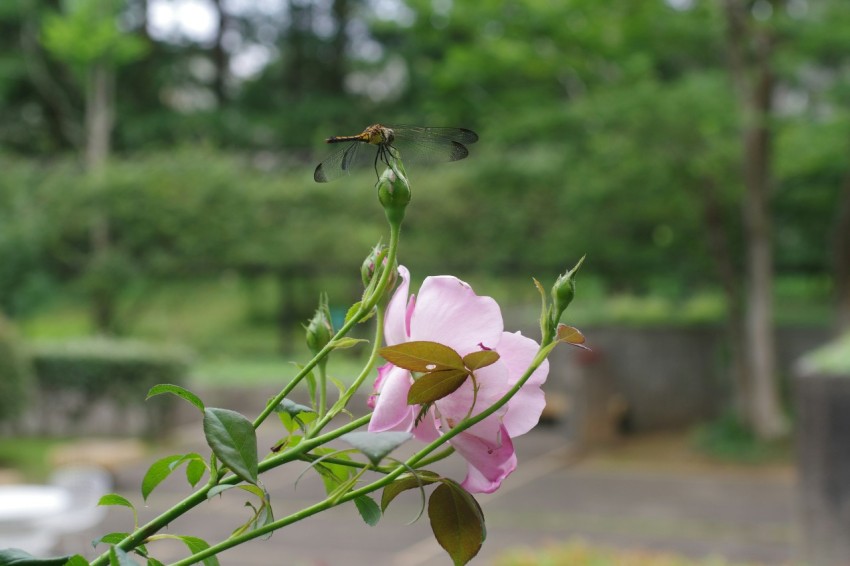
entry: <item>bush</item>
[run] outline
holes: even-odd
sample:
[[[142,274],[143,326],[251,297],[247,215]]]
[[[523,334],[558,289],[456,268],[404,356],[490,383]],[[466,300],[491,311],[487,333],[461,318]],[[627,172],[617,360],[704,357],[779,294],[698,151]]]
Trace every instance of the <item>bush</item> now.
[[[0,422],[12,420],[20,415],[26,407],[30,398],[32,383],[32,369],[14,327],[4,316],[0,315]]]
[[[117,417],[126,430],[126,410],[132,406],[143,407],[147,417],[147,433],[161,432],[167,420],[161,412],[164,408],[162,403],[145,404],[145,397],[151,387],[160,383],[185,385],[190,364],[190,355],[184,348],[152,344],[136,341],[98,338],[71,341],[39,343],[33,349],[33,362],[42,399],[47,404],[45,413],[66,417],[73,425],[87,416],[91,407],[101,400],[118,409]]]

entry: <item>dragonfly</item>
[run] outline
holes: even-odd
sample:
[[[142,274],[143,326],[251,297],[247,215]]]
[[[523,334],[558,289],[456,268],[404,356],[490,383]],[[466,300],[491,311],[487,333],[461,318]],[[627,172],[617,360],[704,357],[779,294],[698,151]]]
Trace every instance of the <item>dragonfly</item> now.
[[[314,171],[314,181],[319,182],[329,182],[349,173],[351,169],[367,164],[372,160],[377,174],[377,170],[379,161],[390,167],[390,158],[404,157],[405,162],[430,163],[457,161],[470,155],[466,145],[478,142],[478,135],[472,130],[461,128],[442,127],[388,126],[373,124],[357,135],[331,137],[325,140],[327,144],[346,144],[343,148],[332,154],[319,164]],[[370,159],[372,155],[370,149],[375,149],[374,160]]]

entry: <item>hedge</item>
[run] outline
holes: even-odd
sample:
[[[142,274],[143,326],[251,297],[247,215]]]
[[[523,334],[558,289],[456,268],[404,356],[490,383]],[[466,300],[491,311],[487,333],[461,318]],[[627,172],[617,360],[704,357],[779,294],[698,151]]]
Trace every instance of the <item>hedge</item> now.
[[[162,402],[145,404],[146,394],[152,386],[161,383],[185,385],[192,357],[187,350],[181,347],[148,343],[132,340],[96,339],[36,343],[32,349],[32,358],[42,403],[46,405],[52,417],[65,416],[72,427],[65,432],[75,432],[73,425],[85,419],[91,406],[102,401],[118,409],[117,419],[124,421],[108,432],[126,430],[126,419],[120,418],[130,407],[144,407],[147,420],[147,433],[159,433],[167,423]]]

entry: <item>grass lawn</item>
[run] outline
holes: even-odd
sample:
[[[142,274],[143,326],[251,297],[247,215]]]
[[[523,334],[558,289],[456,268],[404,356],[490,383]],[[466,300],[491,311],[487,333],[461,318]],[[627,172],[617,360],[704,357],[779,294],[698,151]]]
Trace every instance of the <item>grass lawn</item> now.
[[[718,558],[694,559],[667,553],[647,551],[605,549],[577,541],[561,545],[553,545],[545,548],[527,549],[521,548],[508,551],[504,557],[496,561],[495,566],[756,566],[751,563],[731,562]]]
[[[0,441],[0,468],[11,468],[20,472],[27,482],[44,481],[52,470],[48,461],[48,455],[52,449],[64,443],[64,439],[29,438],[3,437]]]

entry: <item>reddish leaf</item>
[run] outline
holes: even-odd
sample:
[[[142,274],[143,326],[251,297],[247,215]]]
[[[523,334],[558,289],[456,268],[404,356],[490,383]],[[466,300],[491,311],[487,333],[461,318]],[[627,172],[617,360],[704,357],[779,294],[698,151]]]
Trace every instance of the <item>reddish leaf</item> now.
[[[584,345],[586,339],[584,335],[575,327],[559,324],[557,331],[557,336],[559,341],[588,350],[590,350],[590,348]]]
[[[432,529],[438,542],[449,554],[455,565],[465,565],[478,553],[486,536],[484,517],[475,499],[458,485],[453,482],[445,482],[434,490],[429,500],[428,513]]]
[[[481,368],[491,365],[497,361],[500,357],[496,351],[490,350],[483,350],[481,351],[473,352],[463,357],[463,363],[471,372]]]
[[[460,355],[452,349],[439,343],[427,341],[413,341],[382,348],[378,353],[388,361],[401,368],[416,372],[429,372],[453,369],[460,370],[464,369],[463,361]]]
[[[467,370],[463,370],[449,369],[450,370],[435,371],[424,375],[420,377],[414,382],[409,391],[407,401],[408,405],[413,405],[431,403],[448,395],[454,392],[462,385],[469,375]]]

